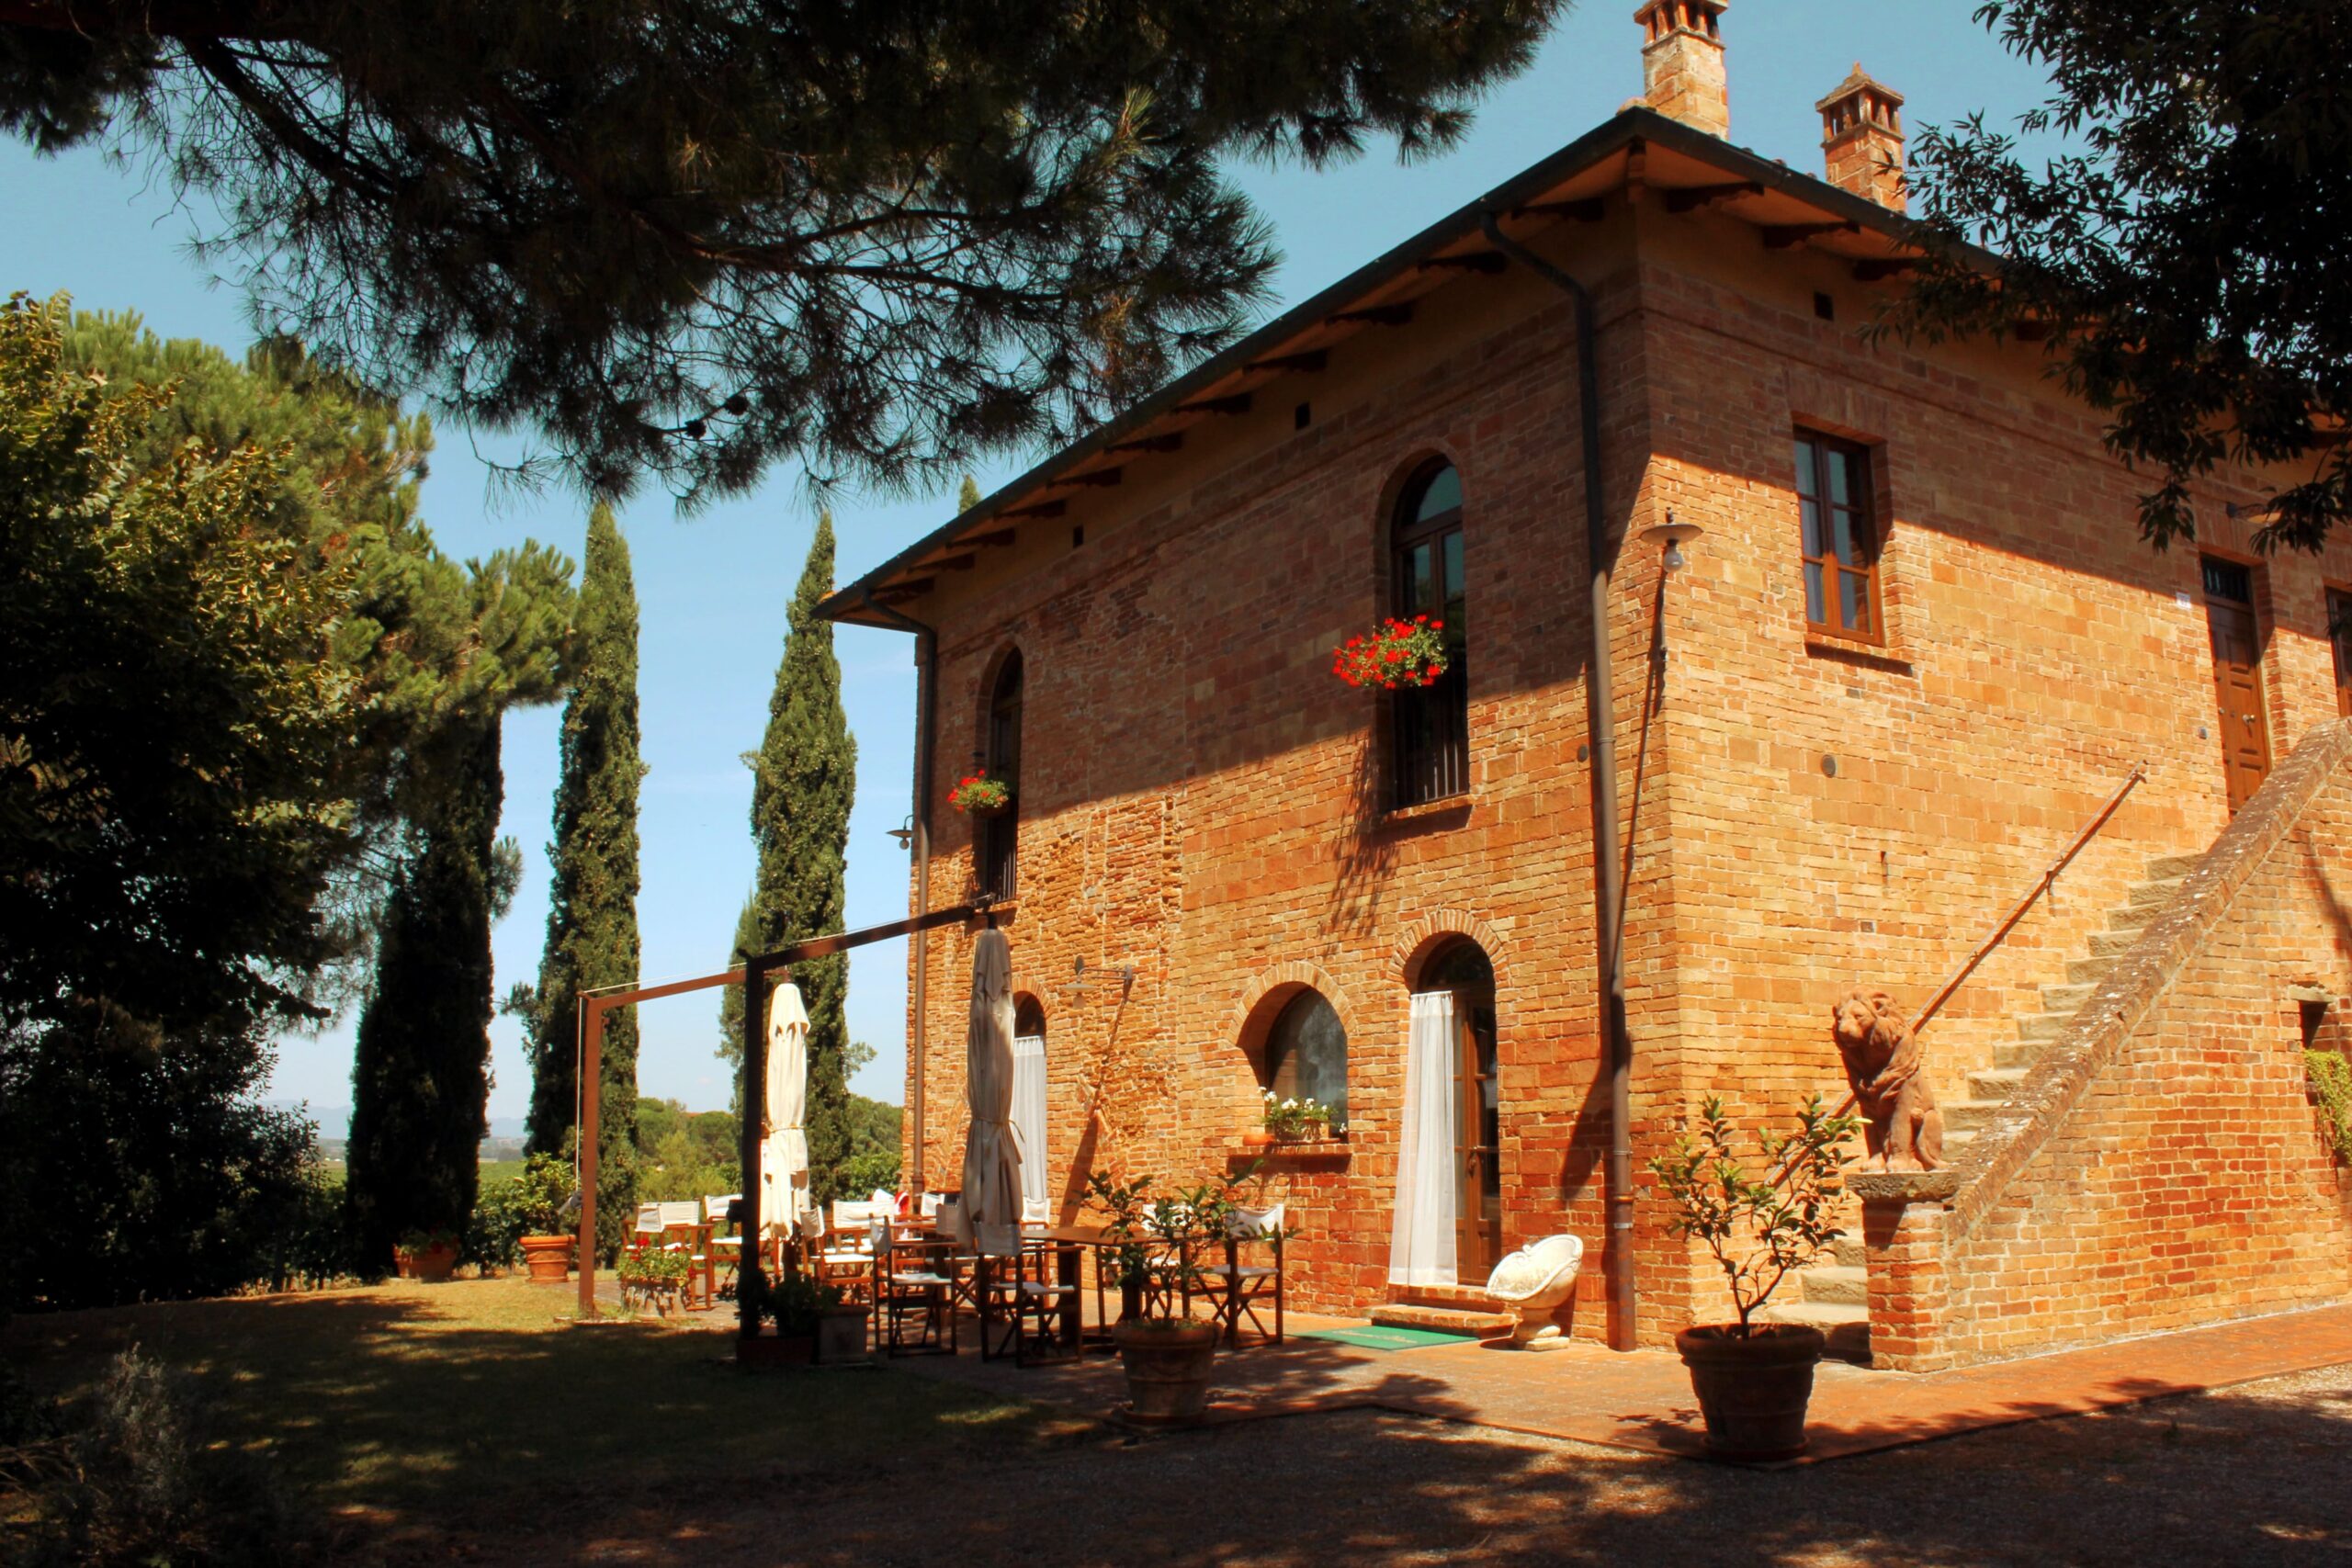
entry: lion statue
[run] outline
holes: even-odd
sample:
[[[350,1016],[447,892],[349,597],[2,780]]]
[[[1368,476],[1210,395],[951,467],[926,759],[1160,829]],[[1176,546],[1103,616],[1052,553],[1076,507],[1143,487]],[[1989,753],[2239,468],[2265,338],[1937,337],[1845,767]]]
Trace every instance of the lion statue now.
[[[1921,1055],[1916,1038],[1888,994],[1854,988],[1839,998],[1833,1007],[1833,1032],[1857,1105],[1867,1119],[1867,1155],[1884,1171],[1934,1170],[1941,1165],[1942,1122],[1929,1086],[1921,1069]]]

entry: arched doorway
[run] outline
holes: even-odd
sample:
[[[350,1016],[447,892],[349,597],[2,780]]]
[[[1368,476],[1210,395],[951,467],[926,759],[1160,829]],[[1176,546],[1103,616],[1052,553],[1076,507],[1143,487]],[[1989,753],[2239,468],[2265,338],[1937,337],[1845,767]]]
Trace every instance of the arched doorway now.
[[[1487,956],[1473,941],[1459,938],[1445,944],[1423,964],[1416,993],[1452,995],[1456,1081],[1455,1151],[1458,1190],[1455,1207],[1456,1275],[1464,1283],[1483,1282],[1501,1257],[1502,1211],[1499,1163],[1500,1100],[1494,970]]]

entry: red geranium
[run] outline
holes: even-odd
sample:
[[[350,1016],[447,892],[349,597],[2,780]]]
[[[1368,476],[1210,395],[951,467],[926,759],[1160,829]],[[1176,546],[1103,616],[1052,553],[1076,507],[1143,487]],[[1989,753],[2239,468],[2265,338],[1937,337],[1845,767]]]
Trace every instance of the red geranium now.
[[[1420,614],[1408,621],[1391,616],[1372,635],[1352,637],[1334,649],[1332,672],[1347,683],[1355,687],[1376,686],[1391,689],[1431,686],[1448,666],[1442,622]]]

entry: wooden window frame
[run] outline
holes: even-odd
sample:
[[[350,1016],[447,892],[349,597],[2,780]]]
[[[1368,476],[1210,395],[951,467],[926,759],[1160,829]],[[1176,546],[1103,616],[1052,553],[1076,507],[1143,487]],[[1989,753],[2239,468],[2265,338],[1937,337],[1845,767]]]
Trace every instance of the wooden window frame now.
[[[2324,585],[2323,605],[2327,620],[2328,637],[2332,649],[2340,716],[2352,716],[2352,590],[2332,583]]]
[[[1392,811],[1464,799],[1470,794],[1470,746],[1467,690],[1467,539],[1462,503],[1427,519],[1408,519],[1406,513],[1442,469],[1453,468],[1460,484],[1460,468],[1447,458],[1434,458],[1417,467],[1397,499],[1387,530],[1390,614],[1404,617],[1415,613],[1408,604],[1410,553],[1424,543],[1432,546],[1442,595],[1446,536],[1461,536],[1464,566],[1464,610],[1446,624],[1453,656],[1438,686],[1391,693],[1387,793]],[[1410,716],[1436,703],[1452,703],[1447,733],[1437,740],[1436,783],[1426,788],[1413,776],[1418,757],[1408,752],[1406,739]],[[1449,746],[1454,753],[1450,760],[1443,754]]]
[[[1876,456],[1870,446],[1801,424],[1792,431],[1793,445],[1811,444],[1811,476],[1800,473],[1796,494],[1800,517],[1800,587],[1806,593],[1805,624],[1808,635],[1878,648],[1889,646],[1881,568],[1885,544],[1885,527],[1878,513]],[[1862,545],[1863,563],[1858,567],[1844,562],[1835,554],[1835,509],[1850,513]],[[1844,578],[1860,577],[1865,583],[1869,630],[1859,630],[1842,625]],[[1852,466],[1849,503],[1832,502],[1828,457],[1832,452],[1846,456]],[[1808,500],[1822,511],[1820,539],[1824,554],[1805,554],[1802,510]],[[1820,622],[1813,617],[1806,571],[1818,566],[1824,573],[1823,608],[1833,619]],[[1809,476],[1813,488],[1808,495],[1802,481]],[[1802,454],[1794,454],[1800,466],[1808,459]]]
[[[1022,806],[1021,772],[1022,730],[1026,682],[1025,660],[1017,649],[1010,653],[992,674],[983,710],[983,757],[985,770],[1008,784],[1011,799],[1005,811],[978,820],[975,840],[975,881],[982,896],[1001,903],[1018,897],[1018,831]],[[1008,700],[1008,681],[1014,682]]]

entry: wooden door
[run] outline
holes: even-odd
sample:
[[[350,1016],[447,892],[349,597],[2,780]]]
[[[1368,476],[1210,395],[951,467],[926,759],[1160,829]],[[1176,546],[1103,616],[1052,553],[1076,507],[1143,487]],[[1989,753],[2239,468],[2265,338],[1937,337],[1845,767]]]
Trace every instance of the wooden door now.
[[[1500,1258],[1501,1213],[1498,1156],[1499,1125],[1498,1076],[1494,1010],[1457,995],[1458,1123],[1457,1141],[1459,1188],[1457,1201],[1456,1278],[1463,1285],[1483,1285]]]
[[[2258,789],[2267,775],[2271,759],[2260,677],[2261,640],[2252,597],[2251,570],[2238,564],[2208,558],[2205,562],[2206,600],[2229,808],[2233,815]]]

